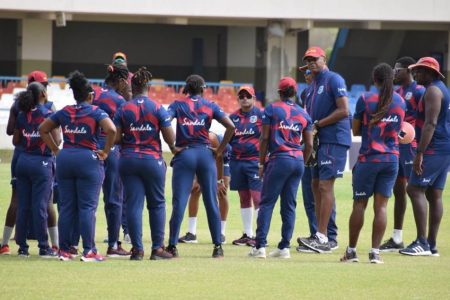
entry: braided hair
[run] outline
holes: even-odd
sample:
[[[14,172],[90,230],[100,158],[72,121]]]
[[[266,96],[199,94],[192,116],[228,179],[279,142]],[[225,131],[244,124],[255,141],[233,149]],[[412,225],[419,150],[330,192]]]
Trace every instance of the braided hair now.
[[[28,112],[38,105],[40,95],[46,90],[44,85],[36,81],[31,83],[27,87],[26,91],[21,92],[16,96],[16,100],[18,104],[20,110],[24,112]]]
[[[205,80],[199,75],[194,74],[187,77],[185,86],[183,90],[183,94],[196,95],[202,94],[205,87],[206,87]]]
[[[373,80],[380,86],[379,95],[379,99],[376,111],[372,114],[372,118],[369,125],[373,125],[380,121],[387,112],[390,105],[392,101],[393,93],[393,84],[394,74],[391,66],[385,63],[381,63],[374,67],[372,74]]]
[[[121,80],[122,79],[123,79],[127,80],[129,71],[126,65],[120,64],[116,62],[114,62],[114,63],[107,66],[107,74],[105,80],[105,84],[115,84]]]
[[[146,67],[140,67],[138,71],[134,73],[131,79],[132,92],[133,96],[142,93],[147,87],[148,82],[150,82],[152,78],[152,75],[150,71],[148,71]]]
[[[81,103],[85,101],[87,101],[89,94],[93,92],[93,89],[84,74],[76,70],[69,74],[69,78],[68,81],[71,89],[72,89],[74,97],[77,103]]]

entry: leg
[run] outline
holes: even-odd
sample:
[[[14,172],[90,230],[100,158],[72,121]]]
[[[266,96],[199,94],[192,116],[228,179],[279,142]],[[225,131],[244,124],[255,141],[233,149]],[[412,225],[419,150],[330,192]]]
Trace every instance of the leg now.
[[[398,230],[402,230],[403,226],[404,217],[407,205],[406,193],[407,179],[404,177],[398,177],[395,183],[394,188],[394,195],[395,199],[394,206],[394,229]]]
[[[199,185],[196,179],[194,179],[192,189],[190,194],[188,208],[188,212],[189,218],[196,218],[198,213],[199,205],[199,201],[201,194],[200,186]]]
[[[70,246],[74,246],[74,232],[79,232],[78,218],[77,193],[75,179],[68,179],[58,178],[58,187],[61,195],[59,204],[58,202],[59,210],[58,226],[59,234],[59,244],[60,248],[68,253]],[[59,173],[63,167],[63,165],[59,164],[57,173]]]
[[[329,220],[334,204],[335,200],[334,193],[334,186],[335,178],[330,178],[332,179],[322,180],[319,181],[320,201],[321,201],[319,210],[320,210],[318,221],[318,232],[323,233],[321,234],[327,235],[328,231],[327,230]]]
[[[315,234],[317,230],[317,221],[315,209],[316,209],[313,192],[312,185],[312,180],[311,167],[306,167],[301,182],[303,202],[305,210],[308,220],[309,227],[311,236]]]
[[[427,189],[426,195],[429,205],[429,222],[428,239],[431,249],[435,249],[436,247],[437,236],[440,224],[443,214],[443,209],[442,196],[443,190],[439,189],[434,189],[431,187]]]
[[[364,215],[366,207],[367,207],[368,199],[363,199],[359,200],[354,200],[352,213],[351,214],[349,221],[349,247],[352,248],[356,248],[356,247],[359,237],[360,232],[364,224]]]
[[[417,238],[420,239],[426,240],[427,215],[427,203],[425,195],[425,188],[420,187],[415,185],[409,184],[407,188],[407,191],[412,203],[413,211],[416,224],[417,232]]]
[[[379,193],[375,193],[374,198],[374,217],[372,231],[372,249],[379,249],[386,228],[387,220],[387,216],[386,211],[387,203],[389,198]]]
[[[32,183],[29,177],[25,168],[27,168],[27,163],[22,164],[20,159],[17,165],[18,173],[17,183],[18,195],[17,215],[16,238],[16,243],[20,249],[24,250],[28,249],[27,238],[27,223],[31,215],[32,195]]]

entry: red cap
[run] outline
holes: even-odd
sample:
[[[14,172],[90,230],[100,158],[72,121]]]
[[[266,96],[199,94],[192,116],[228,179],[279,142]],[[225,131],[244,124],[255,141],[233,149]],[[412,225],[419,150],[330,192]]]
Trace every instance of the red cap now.
[[[241,86],[238,92],[239,95],[242,91],[245,91],[249,93],[252,97],[256,97],[255,94],[254,88],[250,86]]]
[[[118,58],[123,58],[126,62],[127,60],[127,58],[125,53],[121,52],[116,52],[113,56],[113,60],[117,59]]]
[[[439,74],[442,79],[445,79],[444,75],[440,72],[440,68],[439,64],[436,59],[435,59],[432,57],[421,57],[417,63],[409,66],[408,69],[412,70],[414,68],[419,67],[423,67],[428,68],[434,71],[438,74]]]
[[[316,58],[321,57],[326,57],[324,50],[319,47],[315,46],[313,47],[308,48],[303,57],[303,60],[307,59],[305,58],[308,57],[312,57]]]
[[[289,77],[283,77],[279,82],[278,89],[282,91],[283,91],[292,86],[297,93],[297,83],[293,78]]]
[[[28,84],[29,84],[36,81],[36,82],[43,83],[48,83],[48,78],[46,73],[42,71],[37,70],[32,72],[28,75]]]

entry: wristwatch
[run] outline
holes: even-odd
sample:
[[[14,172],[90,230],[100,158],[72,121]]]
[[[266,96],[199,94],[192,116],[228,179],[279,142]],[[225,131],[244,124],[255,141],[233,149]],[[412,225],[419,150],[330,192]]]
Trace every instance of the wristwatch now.
[[[319,120],[317,120],[313,123],[318,130],[320,128],[319,124]]]
[[[217,184],[224,184],[224,179],[219,179],[218,181],[217,179]]]

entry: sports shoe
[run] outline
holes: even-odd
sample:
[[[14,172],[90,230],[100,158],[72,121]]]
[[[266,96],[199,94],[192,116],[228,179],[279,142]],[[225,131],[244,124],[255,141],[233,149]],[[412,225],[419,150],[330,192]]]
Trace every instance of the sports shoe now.
[[[248,254],[249,257],[260,258],[266,258],[266,251],[265,247],[262,247],[258,249],[256,247],[252,247],[249,253]]]
[[[175,258],[179,257],[178,251],[175,245],[170,245],[165,249],[168,253],[172,254],[173,258]]]
[[[28,250],[29,249],[19,249],[18,251],[18,255],[19,257],[28,258],[30,256]]]
[[[45,249],[39,249],[39,257],[44,258],[56,258],[58,257],[58,253],[52,248],[49,247]]]
[[[160,247],[162,248],[154,249],[153,249],[151,253],[150,260],[159,260],[172,259],[173,257],[173,255],[165,250],[164,247]]]
[[[95,251],[90,250],[87,254],[83,254],[80,259],[81,261],[86,262],[100,262],[104,261],[104,257]]]
[[[124,234],[123,242],[128,243],[126,244],[131,244],[131,239],[129,234]]]
[[[404,246],[403,242],[397,243],[394,241],[392,237],[391,238],[383,243],[380,247],[380,251],[383,252],[396,252],[404,248]]]
[[[235,245],[239,246],[243,246],[247,245],[247,242],[253,238],[249,237],[246,233],[242,233],[244,234],[239,238],[233,241],[232,244]]]
[[[256,240],[255,238],[251,238],[247,241],[246,245],[250,247],[256,247]]]
[[[429,247],[428,243],[422,243],[418,240],[414,240],[410,245],[403,249],[399,250],[400,255],[401,254],[413,256],[428,256],[432,254]]]
[[[298,237],[297,242],[318,253],[330,253],[331,251],[330,247],[328,242],[321,242],[317,235],[312,236],[314,237],[308,238],[299,238]]]
[[[226,244],[226,239],[225,235],[221,234],[221,242],[222,244]]]
[[[277,248],[276,249],[272,251],[269,253],[269,257],[276,258],[278,258],[287,259],[291,257],[289,248],[285,248],[281,249]]]
[[[224,253],[222,247],[222,246],[220,243],[219,245],[215,245],[213,249],[212,257],[215,258],[222,258],[224,257]]]
[[[357,257],[356,251],[351,251],[349,254],[348,247],[345,251],[344,255],[340,259],[341,262],[359,262],[358,255]]]
[[[439,257],[440,255],[437,248],[429,250],[431,251],[431,256],[435,257]]]
[[[71,253],[60,249],[58,253],[58,259],[61,261],[69,261],[73,259],[74,258],[72,254]]]
[[[68,252],[71,257],[71,258],[75,258],[79,256],[78,249],[73,246],[70,246],[69,250]]]
[[[187,232],[185,236],[180,237],[178,240],[178,242],[183,243],[198,243],[196,235],[189,232]]]
[[[52,249],[56,252],[58,252],[59,248],[55,245],[52,245],[51,249]]]
[[[379,253],[371,252],[369,254],[369,259],[370,263],[375,264],[384,264],[384,262],[381,258],[380,254]]]
[[[329,240],[329,242],[328,243],[331,250],[337,250],[339,247],[338,242],[335,240]]]
[[[138,250],[134,248],[132,248],[131,251],[130,260],[133,260],[138,261],[143,260],[144,255],[144,251],[142,250]]]
[[[9,246],[6,244],[4,245],[2,245],[0,249],[0,255],[9,255],[11,254]]]
[[[131,252],[127,251],[121,247],[121,242],[117,242],[117,248],[115,249],[112,247],[108,247],[107,252],[107,257],[116,258],[128,258],[131,254]]]
[[[298,245],[300,246],[296,247],[296,251],[302,253],[316,253],[316,252],[310,249],[303,245]]]

